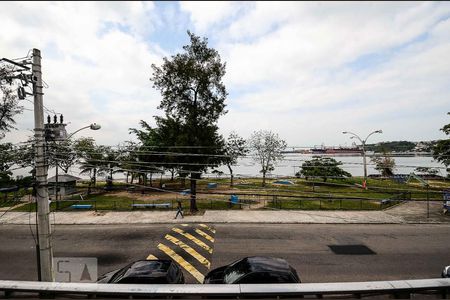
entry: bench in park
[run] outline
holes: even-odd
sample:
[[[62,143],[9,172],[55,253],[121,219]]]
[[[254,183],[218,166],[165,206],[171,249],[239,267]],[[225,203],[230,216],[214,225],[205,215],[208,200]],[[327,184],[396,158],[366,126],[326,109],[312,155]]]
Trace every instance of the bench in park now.
[[[131,205],[133,209],[136,208],[142,207],[147,208],[145,207],[156,208],[158,207],[163,208],[170,208],[171,204],[169,203],[142,203],[138,204],[131,204]]]
[[[77,209],[91,209],[92,207],[92,205],[88,204],[75,204],[70,206],[72,207],[70,208]]]

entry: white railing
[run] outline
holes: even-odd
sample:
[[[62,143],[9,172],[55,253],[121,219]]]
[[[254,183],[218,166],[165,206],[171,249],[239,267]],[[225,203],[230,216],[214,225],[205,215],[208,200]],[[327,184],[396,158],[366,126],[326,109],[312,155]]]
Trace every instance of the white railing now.
[[[192,296],[219,296],[227,298],[233,298],[249,296],[291,296],[314,295],[318,296],[347,295],[351,297],[361,297],[373,295],[392,295],[404,298],[410,298],[412,294],[429,293],[435,294],[441,298],[450,298],[450,278],[442,278],[440,279],[431,279],[388,281],[354,282],[326,283],[277,284],[238,284],[234,285],[182,284],[107,284],[85,283],[68,283],[0,280],[0,291],[4,292],[4,297],[19,297],[25,293],[31,293],[51,295],[64,295],[73,294],[91,296],[111,295],[128,297],[137,296],[149,296],[162,298],[166,297],[181,296],[187,297]]]

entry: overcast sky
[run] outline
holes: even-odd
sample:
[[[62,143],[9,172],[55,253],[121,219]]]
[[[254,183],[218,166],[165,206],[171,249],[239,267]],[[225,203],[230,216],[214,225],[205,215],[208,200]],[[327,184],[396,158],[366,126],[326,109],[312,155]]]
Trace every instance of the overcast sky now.
[[[162,113],[156,109],[161,98],[150,82],[152,63],[161,64],[162,58],[180,52],[188,42],[187,29],[208,39],[210,46],[218,50],[227,65],[224,80],[229,95],[226,101],[228,113],[219,120],[220,133],[226,136],[233,130],[247,139],[254,130],[265,129],[278,133],[290,146],[351,145],[352,140],[341,132],[348,129],[364,137],[373,130],[382,129],[384,134],[371,136],[369,142],[400,140],[432,140],[446,137],[439,129],[450,121],[446,113],[450,110],[450,2],[367,2],[349,3],[327,2],[101,2],[1,2],[0,7],[0,57],[15,58],[25,56],[32,47],[42,50],[43,78],[49,87],[45,89],[44,104],[49,110],[64,114],[68,133],[94,122],[101,124],[101,131],[82,131],[76,136],[92,136],[101,144],[116,145],[126,140],[136,140],[128,132],[129,127],[137,127],[141,118],[154,125],[153,116]],[[18,130],[8,134],[6,140],[14,142],[23,141],[33,133],[33,111],[25,111],[17,120]],[[23,102],[25,108],[32,109],[32,102]]]

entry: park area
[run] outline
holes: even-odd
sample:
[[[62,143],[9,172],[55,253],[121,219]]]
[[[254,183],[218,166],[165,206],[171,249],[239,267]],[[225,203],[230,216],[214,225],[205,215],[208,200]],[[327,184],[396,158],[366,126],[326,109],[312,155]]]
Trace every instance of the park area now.
[[[450,180],[428,180],[428,188],[419,182],[399,183],[389,179],[368,179],[366,189],[361,185],[362,178],[354,177],[347,179],[331,179],[325,182],[318,180],[309,180],[297,178],[286,178],[269,180],[264,188],[260,178],[241,178],[236,180],[234,186],[230,187],[229,179],[223,178],[211,178],[198,180],[197,189],[197,205],[200,213],[206,210],[336,210],[382,210],[407,201],[443,201],[445,192],[450,186]],[[181,202],[185,211],[189,211],[190,199],[189,180],[184,181],[180,179],[171,181],[162,179],[146,185],[130,184],[116,181],[111,188],[106,188],[105,182],[98,182],[89,194],[86,182],[78,182],[76,193],[51,201],[50,210],[55,211],[104,210],[120,211],[143,210],[175,210],[177,206],[177,200]],[[5,194],[0,202],[1,210],[22,211],[36,211],[36,205],[30,189],[12,192]]]

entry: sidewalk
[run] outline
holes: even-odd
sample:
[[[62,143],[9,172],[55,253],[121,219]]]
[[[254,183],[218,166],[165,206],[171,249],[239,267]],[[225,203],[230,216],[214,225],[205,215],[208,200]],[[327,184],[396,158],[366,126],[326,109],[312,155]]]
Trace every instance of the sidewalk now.
[[[100,211],[61,212],[51,213],[50,218],[52,224],[145,224],[196,223],[262,223],[285,224],[296,224],[300,223],[309,224],[396,224],[419,223],[450,223],[450,216],[445,216],[440,213],[440,207],[438,203],[430,203],[430,217],[427,219],[427,208],[426,203],[411,202],[402,204],[387,210],[379,211],[301,211],[275,210],[215,210],[207,210],[203,215],[187,216],[183,218],[174,219],[176,211],[132,211],[128,212]],[[35,214],[26,212],[9,212],[0,217],[0,224],[35,224]]]

